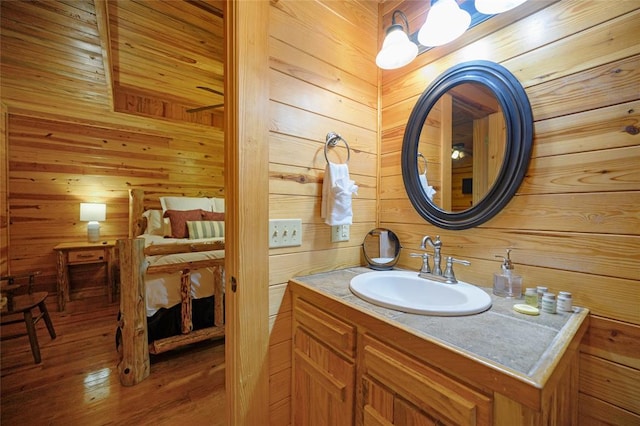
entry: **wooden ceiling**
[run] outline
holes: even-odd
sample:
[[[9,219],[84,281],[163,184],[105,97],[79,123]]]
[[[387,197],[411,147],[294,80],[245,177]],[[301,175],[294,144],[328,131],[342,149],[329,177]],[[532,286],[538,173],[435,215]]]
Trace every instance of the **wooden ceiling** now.
[[[223,108],[210,109],[199,112],[187,112],[194,108],[224,103],[224,97],[214,92],[223,92],[223,14],[224,0],[48,0],[36,1],[13,0],[1,2],[1,75],[2,99],[9,107],[26,110],[59,113],[61,109],[79,114],[109,110],[169,120],[212,125],[220,120]]]

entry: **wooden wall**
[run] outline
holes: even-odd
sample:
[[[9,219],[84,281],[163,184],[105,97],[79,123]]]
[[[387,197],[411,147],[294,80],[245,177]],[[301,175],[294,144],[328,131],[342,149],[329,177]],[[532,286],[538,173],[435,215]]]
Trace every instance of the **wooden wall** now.
[[[494,256],[511,247],[516,270],[524,276],[524,286],[546,285],[553,291],[572,291],[575,303],[591,309],[591,326],[581,348],[580,424],[638,424],[640,420],[640,242],[640,135],[635,135],[640,123],[640,3],[567,0],[557,2],[528,2],[473,29],[452,44],[428,51],[407,67],[383,73],[381,103],[382,126],[381,138],[380,224],[397,232],[403,245],[402,266],[417,270],[419,262],[407,255],[418,250],[422,236],[439,234],[443,241],[443,254],[471,261],[471,266],[455,268],[460,279],[491,287],[493,273],[500,267]],[[434,77],[456,63],[476,59],[487,59],[500,63],[513,72],[524,87],[532,105],[535,124],[534,150],[527,175],[516,196],[497,217],[477,228],[461,231],[448,231],[433,227],[417,215],[404,192],[400,166],[400,151],[405,123],[416,99]],[[391,12],[397,8],[408,12],[412,22],[423,22],[415,1],[394,1],[381,4],[384,23],[389,24]]]
[[[377,84],[378,72],[374,62],[376,52],[377,6],[376,2],[330,1],[308,2],[282,0],[270,3],[270,68],[268,76],[270,85],[269,196],[269,218],[302,218],[302,247],[270,249],[270,309],[272,328],[271,336],[270,375],[271,424],[288,424],[290,420],[290,301],[284,294],[288,279],[295,276],[361,264],[361,244],[366,233],[376,225],[377,167],[378,144],[377,137]],[[350,175],[359,187],[358,195],[353,198],[354,222],[350,229],[349,242],[331,243],[330,229],[320,217],[321,191],[325,166],[324,149],[325,135],[332,131],[341,134],[351,146]],[[346,151],[343,144],[329,151],[331,161],[338,163],[345,161]]]
[[[182,123],[113,112],[108,67],[104,70],[108,47],[104,2],[1,2],[3,20],[1,32],[2,74],[0,80],[0,90],[8,115],[8,155],[2,154],[3,161],[8,158],[8,204],[10,216],[10,242],[9,263],[13,273],[37,269],[43,272],[36,282],[39,288],[55,292],[56,263],[53,247],[60,242],[86,240],[86,224],[79,221],[79,202],[105,202],[107,206],[106,222],[101,223],[101,235],[105,240],[126,237],[128,232],[128,190],[135,187],[160,193],[224,195],[223,129],[195,123]],[[83,278],[89,281],[101,280],[104,271],[87,270]],[[33,31],[32,22],[38,22],[38,31]],[[154,70],[137,69],[142,75]]]
[[[85,241],[87,224],[79,221],[79,202],[103,202],[107,204],[106,222],[101,223],[101,239],[115,239],[128,236],[128,189],[139,188],[158,193],[223,195],[222,132],[218,130],[203,137],[189,137],[172,130],[162,134],[153,134],[135,129],[127,129],[127,116],[123,114],[120,126],[90,122],[69,123],[37,117],[9,114],[9,159],[10,263],[13,271],[40,269],[43,273],[37,284],[55,293],[55,255],[52,249],[57,243],[69,241]]]

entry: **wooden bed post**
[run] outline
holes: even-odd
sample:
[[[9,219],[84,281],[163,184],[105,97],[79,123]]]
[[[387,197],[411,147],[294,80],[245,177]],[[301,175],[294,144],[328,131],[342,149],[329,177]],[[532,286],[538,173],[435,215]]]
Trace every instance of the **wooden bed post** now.
[[[122,341],[118,366],[119,375],[121,384],[127,386],[135,385],[145,379],[150,374],[150,365],[146,319],[145,286],[143,277],[144,243],[142,239],[118,240],[121,275],[120,319],[119,325],[122,335]]]
[[[181,273],[181,297],[182,301],[181,306],[181,332],[184,334],[188,334],[193,330],[192,311],[191,282],[191,273],[189,269],[184,269]]]
[[[131,189],[129,192],[129,238],[134,238],[143,233],[141,219],[144,212],[144,191],[139,189]]]
[[[214,289],[215,293],[214,304],[214,325],[217,327],[224,327],[225,322],[224,299],[225,298],[224,293],[224,282],[225,276],[224,265],[218,265],[214,267]]]

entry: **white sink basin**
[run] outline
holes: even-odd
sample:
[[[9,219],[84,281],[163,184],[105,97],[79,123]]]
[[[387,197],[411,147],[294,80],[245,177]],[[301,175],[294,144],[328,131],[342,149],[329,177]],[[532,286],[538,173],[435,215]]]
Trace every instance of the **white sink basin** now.
[[[381,306],[410,313],[439,316],[455,316],[468,315],[482,312],[490,308],[492,304],[491,297],[479,287],[460,281],[456,284],[447,284],[419,277],[417,272],[403,271],[376,271],[362,274],[353,278],[350,283],[350,290],[357,296],[371,303]]]

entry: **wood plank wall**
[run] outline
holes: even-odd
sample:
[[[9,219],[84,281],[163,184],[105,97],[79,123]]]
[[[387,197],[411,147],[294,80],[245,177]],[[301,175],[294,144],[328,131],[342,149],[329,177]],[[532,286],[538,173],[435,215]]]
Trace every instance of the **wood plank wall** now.
[[[38,280],[38,286],[55,293],[55,254],[52,247],[61,242],[86,240],[86,223],[79,222],[79,202],[103,202],[107,204],[106,220],[101,225],[101,239],[126,238],[128,231],[128,189],[140,188],[157,193],[184,194],[193,195],[202,194],[223,196],[222,132],[209,129],[206,136],[193,138],[170,129],[164,134],[151,134],[144,130],[127,129],[127,114],[122,114],[119,126],[96,123],[69,123],[37,117],[9,114],[9,161],[10,261],[13,272],[40,269],[43,274]],[[85,275],[85,280],[94,281],[102,278]]]
[[[378,72],[375,66],[377,23],[377,2],[330,1],[304,2],[292,0],[271,1],[270,22],[270,65],[269,76],[271,104],[269,150],[269,218],[302,218],[302,247],[270,249],[270,311],[272,328],[270,340],[270,381],[271,425],[290,424],[291,315],[289,297],[285,295],[286,283],[290,277],[361,264],[361,245],[365,234],[376,225],[377,167],[378,150],[377,125],[377,86]],[[330,229],[320,217],[321,193],[325,166],[324,145],[326,134],[332,131],[341,134],[351,147],[350,174],[359,187],[358,195],[353,198],[354,222],[350,229],[349,242],[331,243]],[[330,161],[342,163],[347,155],[343,144],[329,151]]]
[[[591,309],[591,327],[581,347],[580,424],[640,424],[640,226],[640,135],[636,135],[640,118],[640,3],[567,0],[557,2],[527,2],[515,11],[505,13],[473,29],[450,45],[428,51],[407,67],[383,73],[381,104],[382,126],[380,200],[380,224],[397,232],[403,245],[402,266],[417,270],[419,261],[408,257],[409,252],[418,252],[422,236],[439,234],[443,241],[443,254],[471,261],[471,266],[456,268],[457,277],[485,286],[492,286],[492,273],[500,268],[494,256],[511,247],[516,270],[524,276],[524,286],[546,285],[553,291],[572,291],[575,304]],[[417,216],[404,192],[399,159],[404,127],[413,104],[432,79],[454,64],[475,58],[497,61],[513,72],[525,88],[533,108],[535,131],[533,156],[525,180],[515,197],[498,216],[477,228],[461,231],[448,231],[433,227]],[[389,24],[393,9],[409,11],[411,22],[423,22],[415,1],[392,1],[381,4],[384,23]]]
[[[128,233],[128,189],[139,188],[158,193],[224,195],[224,137],[222,129],[196,123],[181,123],[113,112],[110,85],[105,76],[101,38],[107,36],[98,29],[102,10],[91,2],[17,2],[2,2],[2,71],[0,89],[8,116],[8,155],[2,154],[3,161],[8,158],[8,204],[10,216],[9,264],[13,273],[37,269],[44,273],[37,280],[37,289],[55,292],[56,263],[53,247],[61,242],[86,240],[86,224],[79,221],[79,202],[107,202],[107,220],[101,224],[101,235],[105,240],[126,237]],[[102,282],[103,270],[89,269],[81,271],[85,280]],[[137,69],[142,75],[151,74],[153,69]],[[33,22],[38,22],[36,32]]]

